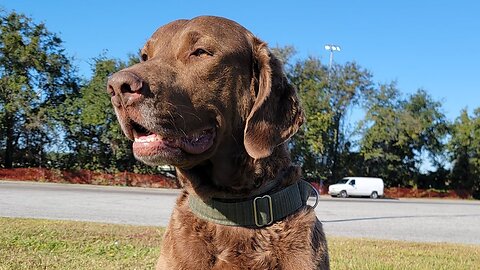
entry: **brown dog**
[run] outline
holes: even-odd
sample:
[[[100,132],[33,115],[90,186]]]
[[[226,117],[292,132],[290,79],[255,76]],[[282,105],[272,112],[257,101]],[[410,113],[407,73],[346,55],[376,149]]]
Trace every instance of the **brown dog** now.
[[[133,150],[136,158],[150,165],[170,164],[176,167],[178,179],[183,186],[183,192],[178,199],[165,235],[157,269],[223,269],[330,269],[325,235],[312,207],[305,204],[308,195],[298,167],[291,164],[286,142],[298,129],[303,121],[303,113],[294,90],[285,77],[279,62],[269,51],[266,45],[237,23],[223,18],[205,16],[187,20],[178,20],[159,28],[142,49],[142,62],[112,75],[108,82],[108,89],[119,121],[126,136],[134,141]]]

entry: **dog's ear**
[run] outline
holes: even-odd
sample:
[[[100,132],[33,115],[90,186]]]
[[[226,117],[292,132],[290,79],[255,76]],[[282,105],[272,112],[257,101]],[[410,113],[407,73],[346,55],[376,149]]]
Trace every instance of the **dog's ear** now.
[[[304,116],[295,90],[288,82],[283,70],[281,62],[269,51],[265,43],[256,38],[253,38],[254,75],[256,78],[254,84],[256,96],[253,106],[247,118],[244,133],[244,143],[247,153],[252,157],[256,159],[264,158],[272,154],[274,148],[286,142],[290,137],[296,133],[298,129],[304,121]]]

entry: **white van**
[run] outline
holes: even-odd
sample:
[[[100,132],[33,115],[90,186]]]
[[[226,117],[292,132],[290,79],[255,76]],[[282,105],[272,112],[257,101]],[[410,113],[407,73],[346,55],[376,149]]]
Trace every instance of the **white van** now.
[[[345,198],[349,196],[368,196],[374,199],[384,196],[384,183],[381,178],[361,177],[345,177],[339,181],[335,184],[329,186],[329,190],[328,193],[332,196],[339,196]]]

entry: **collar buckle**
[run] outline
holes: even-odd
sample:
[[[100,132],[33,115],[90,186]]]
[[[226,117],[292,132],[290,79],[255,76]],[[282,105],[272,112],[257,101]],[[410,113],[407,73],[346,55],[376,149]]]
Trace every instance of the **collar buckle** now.
[[[270,195],[263,195],[265,196],[260,196],[255,198],[253,201],[253,212],[255,224],[258,227],[263,227],[272,224],[274,220],[272,199]]]

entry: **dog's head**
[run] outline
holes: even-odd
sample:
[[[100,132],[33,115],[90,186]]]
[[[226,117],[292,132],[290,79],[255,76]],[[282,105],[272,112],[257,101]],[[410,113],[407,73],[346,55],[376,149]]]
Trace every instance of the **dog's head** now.
[[[147,42],[141,51],[142,62],[113,74],[108,81],[108,91],[118,119],[126,136],[133,141],[133,151],[136,158],[150,165],[170,164],[180,168],[191,168],[225,150],[234,148],[238,151],[246,152],[252,159],[261,159],[269,156],[276,147],[282,144],[295,133],[303,121],[303,116],[296,94],[283,73],[281,64],[269,51],[266,44],[255,37],[247,30],[233,21],[217,17],[204,16],[188,20],[178,20],[159,28]]]

